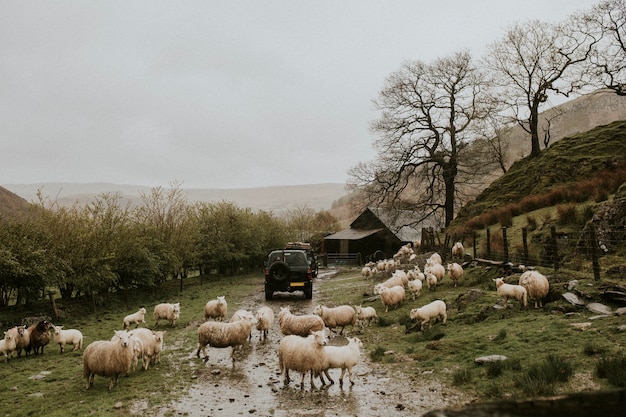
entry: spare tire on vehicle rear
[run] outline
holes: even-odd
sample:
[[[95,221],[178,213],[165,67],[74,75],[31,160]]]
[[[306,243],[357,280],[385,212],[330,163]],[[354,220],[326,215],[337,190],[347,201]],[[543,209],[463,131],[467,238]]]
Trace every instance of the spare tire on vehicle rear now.
[[[278,282],[282,282],[288,279],[290,272],[290,268],[288,264],[282,261],[276,261],[270,266],[269,271],[269,276],[271,280]]]

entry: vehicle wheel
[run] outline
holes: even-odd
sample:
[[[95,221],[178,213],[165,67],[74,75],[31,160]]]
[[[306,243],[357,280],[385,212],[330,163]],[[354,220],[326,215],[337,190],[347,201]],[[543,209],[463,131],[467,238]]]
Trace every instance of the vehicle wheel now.
[[[304,291],[305,298],[310,300],[311,298],[312,300],[312,287],[307,287],[309,288],[305,288]]]
[[[290,269],[289,265],[281,261],[277,261],[272,264],[269,269],[269,276],[273,281],[280,282],[287,280],[290,274]]]
[[[273,291],[270,291],[266,290],[265,293],[265,300],[267,301],[271,301],[273,298]]]

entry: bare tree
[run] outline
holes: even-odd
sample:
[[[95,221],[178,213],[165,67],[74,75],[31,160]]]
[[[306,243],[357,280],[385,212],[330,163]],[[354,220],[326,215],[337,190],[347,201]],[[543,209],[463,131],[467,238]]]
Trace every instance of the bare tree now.
[[[590,57],[590,69],[595,79],[600,85],[613,90],[620,95],[626,95],[626,0],[608,0],[600,3],[594,7],[587,13],[579,17],[580,24],[592,35],[602,37],[601,42],[597,43]]]
[[[523,129],[531,135],[531,156],[537,156],[540,151],[540,144],[538,126],[540,109],[547,103],[551,94],[566,96],[579,91],[589,84],[585,77],[581,77],[583,64],[589,57],[600,37],[589,31],[581,30],[581,21],[571,17],[564,23],[555,25],[535,20],[513,26],[506,33],[503,39],[489,46],[489,52],[484,61],[486,68],[492,71],[497,87],[496,94],[509,110],[511,121],[520,124]]]
[[[470,179],[480,174],[485,165],[468,159],[468,146],[472,140],[471,129],[473,123],[486,117],[489,109],[484,90],[486,79],[473,63],[469,52],[459,52],[448,57],[436,60],[429,64],[419,61],[404,63],[398,71],[390,75],[374,103],[381,112],[380,118],[372,123],[371,130],[380,137],[373,142],[377,152],[377,159],[368,163],[361,163],[351,169],[349,175],[348,188],[364,192],[364,205],[374,205],[391,209],[404,210],[408,209],[422,213],[422,217],[414,219],[417,223],[427,217],[443,218],[446,226],[454,218],[455,204],[462,195],[457,185],[460,178]]]

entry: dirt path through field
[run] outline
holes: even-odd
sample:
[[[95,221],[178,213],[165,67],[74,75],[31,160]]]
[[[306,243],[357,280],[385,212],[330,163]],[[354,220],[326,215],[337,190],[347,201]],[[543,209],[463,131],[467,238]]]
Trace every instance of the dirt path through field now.
[[[278,368],[277,349],[281,336],[276,320],[267,341],[260,341],[258,331],[254,331],[251,343],[236,355],[237,361],[233,368],[230,358],[230,349],[208,349],[210,359],[206,364],[195,357],[195,352],[189,356],[189,365],[196,381],[185,397],[161,410],[160,415],[178,415],[195,417],[248,415],[255,416],[355,416],[368,417],[398,415],[415,416],[436,409],[467,402],[462,393],[452,392],[438,383],[413,381],[403,374],[393,374],[385,366],[370,362],[366,350],[361,356],[361,362],[353,369],[355,385],[351,387],[346,375],[343,389],[338,383],[322,389],[317,379],[317,389],[311,389],[308,376],[305,380],[304,390],[300,390],[300,378],[298,373],[293,374],[291,385],[284,387]],[[234,307],[255,311],[262,303],[271,306],[277,315],[281,306],[290,305],[294,314],[310,313],[318,302],[315,291],[313,300],[305,300],[300,294],[277,294],[276,300],[266,303],[260,291],[246,298],[242,304]],[[344,337],[332,337],[331,344],[345,344]],[[332,369],[331,376],[337,381],[341,371]],[[317,280],[332,279],[332,274],[321,274]]]

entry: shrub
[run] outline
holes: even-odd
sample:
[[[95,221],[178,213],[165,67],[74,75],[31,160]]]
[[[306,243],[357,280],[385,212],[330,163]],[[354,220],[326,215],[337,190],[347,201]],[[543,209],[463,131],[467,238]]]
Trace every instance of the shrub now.
[[[611,385],[622,388],[626,387],[626,357],[622,354],[617,355],[617,356],[610,358],[603,356],[596,365],[596,374],[599,378],[606,379]]]
[[[494,341],[501,341],[507,338],[507,330],[505,329],[501,329],[498,334],[493,340]]]
[[[547,395],[552,395],[555,391],[555,382],[567,382],[573,373],[573,368],[570,362],[559,356],[552,354],[548,354],[544,362],[538,365],[531,366],[526,373],[516,378],[516,386],[525,394],[530,396]]]
[[[464,368],[466,369],[457,369],[453,374],[453,382],[452,382],[454,386],[458,386],[469,383],[471,382],[473,375],[471,369],[470,369]]]
[[[527,227],[529,231],[533,231],[537,229],[537,221],[535,217],[530,215],[527,215],[526,217]]]
[[[492,361],[494,362],[489,362],[486,367],[486,375],[491,378],[497,377],[501,375],[506,366],[504,361]]]
[[[377,346],[374,350],[371,351],[369,355],[371,360],[374,362],[381,362],[383,357],[386,350],[385,348],[381,346]]]
[[[601,345],[594,341],[591,341],[586,343],[583,349],[583,351],[586,355],[591,356],[603,353],[604,349]]]
[[[576,204],[572,203],[567,204],[562,204],[557,206],[557,223],[561,225],[569,225],[576,224],[578,219],[577,220],[577,215]]]

